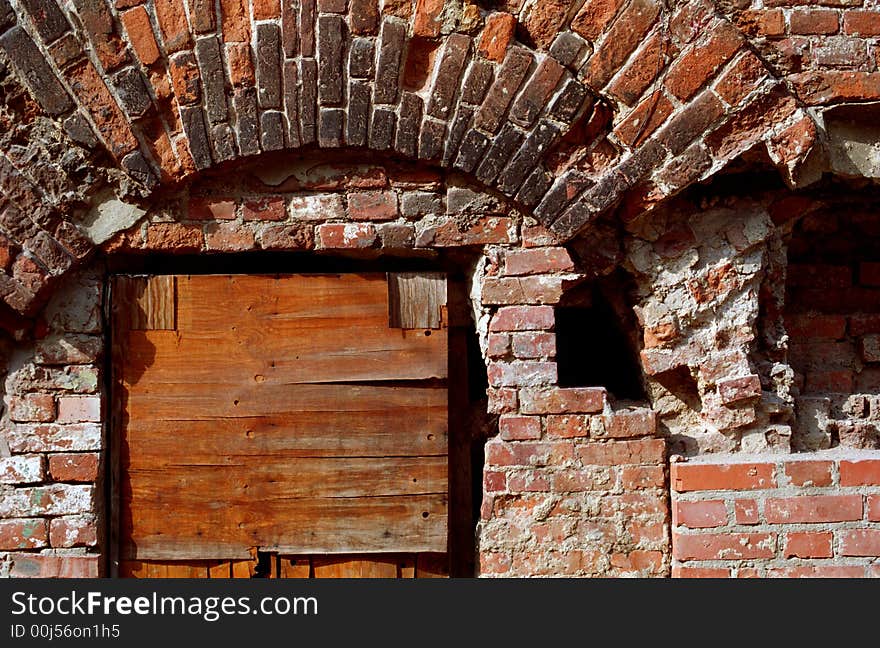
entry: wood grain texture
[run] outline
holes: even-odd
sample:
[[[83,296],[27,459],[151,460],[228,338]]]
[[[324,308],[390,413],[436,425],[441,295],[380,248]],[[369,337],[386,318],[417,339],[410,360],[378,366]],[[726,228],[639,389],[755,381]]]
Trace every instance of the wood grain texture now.
[[[115,327],[113,371],[119,393],[120,557],[123,561],[215,559],[242,561],[230,564],[231,576],[242,575],[253,549],[291,554],[320,554],[445,552],[447,547],[448,452],[446,331],[407,331],[388,328],[388,286],[385,275],[292,275],[284,276],[179,276],[162,284],[176,295],[176,330],[129,330],[127,321]],[[114,303],[113,313],[131,313],[127,305]],[[113,300],[134,299],[130,292],[118,291]]]
[[[387,274],[389,302],[389,324],[392,328],[409,329],[440,329],[443,323],[442,315],[447,303],[447,287],[445,275],[438,273],[391,273]]]
[[[119,276],[114,279],[112,290],[114,295],[115,317],[119,327],[129,330],[174,330],[176,326],[176,300],[175,277],[170,275],[157,275],[146,277],[135,277]]]

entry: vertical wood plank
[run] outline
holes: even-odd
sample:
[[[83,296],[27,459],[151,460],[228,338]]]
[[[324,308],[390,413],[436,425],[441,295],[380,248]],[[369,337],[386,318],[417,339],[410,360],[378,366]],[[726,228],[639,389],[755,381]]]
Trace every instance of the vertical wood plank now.
[[[398,578],[407,579],[415,578],[415,570],[416,556],[411,554],[401,556],[398,562]]]
[[[412,329],[441,329],[442,319],[441,309],[447,304],[446,276],[441,273],[421,273],[388,273],[389,326],[393,328]]]
[[[176,330],[176,278],[172,275],[156,275],[147,277],[135,277],[121,276],[116,278],[113,288],[115,316],[120,319],[120,324],[129,330]]]
[[[232,577],[231,561],[212,561],[208,567],[208,578],[214,578],[212,579],[223,578],[227,579]]]
[[[311,560],[307,557],[279,556],[279,578],[311,578]]]
[[[244,561],[231,561],[231,578],[252,578],[255,572],[256,562],[251,560]]]
[[[449,578],[449,559],[447,554],[424,553],[418,555],[416,559],[416,578]]]

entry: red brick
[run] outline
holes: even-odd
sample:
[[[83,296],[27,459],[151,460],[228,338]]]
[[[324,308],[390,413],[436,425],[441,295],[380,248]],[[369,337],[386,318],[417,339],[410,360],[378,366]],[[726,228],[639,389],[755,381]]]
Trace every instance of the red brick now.
[[[96,396],[63,396],[58,398],[57,405],[57,423],[99,422],[102,420],[101,401],[100,397]]]
[[[846,328],[846,317],[842,315],[824,315],[812,313],[803,315],[797,315],[787,314],[785,318],[786,330],[791,338],[826,338],[838,340],[845,336]]]
[[[572,443],[559,441],[551,442],[521,442],[511,443],[499,441],[491,441],[486,444],[486,463],[490,466],[534,466],[557,465],[574,457],[574,447]]]
[[[675,501],[673,512],[674,519],[673,524],[677,526],[683,526],[694,529],[719,527],[727,524],[727,509],[724,500],[710,500],[706,501]]]
[[[772,568],[767,570],[767,577],[774,578],[862,578],[865,574],[865,566],[856,566],[810,565],[807,566]]]
[[[49,535],[51,547],[64,548],[84,546],[97,546],[98,525],[95,517],[91,515],[84,515],[80,516],[67,516],[51,519]]]
[[[808,9],[795,9],[790,13],[789,20],[790,34],[811,35],[832,34],[838,32],[838,16],[837,11],[826,9],[818,9],[812,7]]]
[[[121,13],[121,20],[128,34],[128,39],[138,57],[144,65],[149,67],[159,59],[160,53],[157,45],[148,14],[142,5]]]
[[[549,437],[564,438],[588,437],[590,434],[590,425],[588,416],[578,415],[550,415],[545,418],[547,433]]]
[[[567,279],[558,276],[538,275],[539,276],[489,278],[485,279],[482,288],[481,297],[483,305],[538,304],[550,304],[557,303],[562,297],[564,283]]]
[[[517,24],[516,18],[509,13],[497,12],[489,15],[486,20],[477,48],[477,52],[486,59],[501,63],[504,59],[508,47],[514,36],[514,32]]]
[[[507,356],[511,351],[511,336],[506,333],[489,333],[487,340],[487,355],[491,358],[495,358]]]
[[[791,461],[784,464],[784,471],[791,484],[795,486],[830,486],[832,482],[832,470],[833,462],[829,461]]]
[[[493,216],[481,218],[462,227],[454,218],[446,218],[428,226],[420,232],[416,240],[416,247],[453,247],[473,245],[507,244],[515,242],[515,235],[512,222],[510,218]]]
[[[671,464],[671,480],[673,489],[680,492],[707,490],[747,490],[773,488],[776,484],[773,476],[774,464],[751,463],[737,464],[705,464],[680,462]]]
[[[667,42],[659,33],[655,33],[646,42],[637,54],[613,81],[608,88],[608,92],[618,98],[627,105],[633,105],[664,68]]]
[[[866,504],[868,520],[874,522],[880,522],[880,495],[871,495],[867,497]]]
[[[557,382],[557,367],[554,362],[532,361],[522,361],[516,360],[511,362],[499,361],[490,362],[487,368],[487,374],[490,385],[496,387],[505,386],[509,387],[516,386],[531,386],[551,384]],[[541,413],[539,412],[527,412],[523,413]]]
[[[840,486],[860,486],[864,485],[873,486],[880,486],[880,459],[874,459],[872,460],[842,460],[839,467],[840,473]]]
[[[144,245],[145,249],[179,252],[190,251],[201,251],[204,245],[204,236],[200,227],[175,223],[152,223],[147,227],[146,238]]]
[[[511,560],[508,554],[496,552],[480,552],[479,561],[480,559],[480,565],[479,569],[481,574],[501,574],[509,572],[511,568]]]
[[[264,227],[259,234],[259,244],[262,249],[275,250],[309,250],[314,248],[314,236],[312,227],[306,223],[296,223],[288,225],[272,225]]]
[[[768,498],[765,505],[765,515],[767,522],[772,524],[787,523],[801,523],[834,522],[861,520],[863,512],[863,506],[862,497],[858,495],[831,495],[827,496],[806,496],[786,498]]]
[[[833,555],[832,546],[833,534],[830,532],[819,532],[815,533],[805,532],[793,532],[784,535],[784,548],[783,557],[788,558],[794,557],[801,558],[831,558]]]
[[[770,533],[756,533],[752,534],[730,533],[681,534],[673,533],[673,556],[680,560],[696,559],[701,560],[740,560],[762,558],[771,558],[775,556],[776,534]]]
[[[209,223],[205,228],[205,245],[207,250],[228,252],[247,251],[255,248],[255,237],[253,231],[235,222]]]
[[[731,574],[729,569],[719,568],[691,567],[677,564],[672,566],[672,578],[730,578]]]
[[[539,439],[541,436],[541,419],[538,417],[520,416],[502,416],[499,421],[499,432],[502,439],[509,440],[520,440]]]
[[[166,53],[172,53],[188,47],[191,42],[186,14],[183,5],[183,0],[155,0],[154,6],[160,29],[162,33]]]
[[[492,319],[489,330],[494,332],[501,331],[516,331],[549,330],[553,328],[555,323],[554,309],[550,306],[506,306],[499,309]]]
[[[488,399],[488,412],[492,414],[502,414],[516,412],[518,405],[517,390],[514,388],[494,388],[490,387],[486,390]]]
[[[253,14],[253,18],[255,21],[260,20],[269,20],[280,17],[281,11],[279,0],[253,0],[252,4]]]
[[[621,471],[621,485],[624,491],[637,490],[651,488],[663,488],[666,486],[665,475],[665,469],[661,466],[624,466]]]
[[[655,413],[646,407],[632,410],[616,412],[602,417],[604,428],[604,436],[611,438],[628,438],[654,435],[657,430]]]
[[[863,36],[875,36],[880,35],[880,11],[862,10],[849,10],[844,12],[843,19],[844,32],[847,34]]]
[[[757,500],[747,499],[738,499],[734,501],[734,516],[736,524],[749,525],[758,524],[760,520],[758,505]]]
[[[632,441],[617,441],[590,443],[577,446],[577,453],[582,465],[592,465],[609,466],[629,464],[659,464],[665,461],[666,445],[662,439],[644,439]]]
[[[223,40],[227,42],[250,42],[250,27],[249,10],[247,0],[220,0]]]
[[[15,455],[7,457],[0,457],[0,484],[19,484],[38,483],[44,481],[45,474],[43,462],[43,458],[39,455]]]
[[[286,206],[284,199],[280,197],[267,197],[256,200],[248,201],[244,203],[242,212],[244,221],[282,221],[287,219]]]
[[[87,483],[97,481],[100,458],[99,453],[60,453],[49,455],[49,472],[53,480],[57,482],[70,482]]]
[[[849,288],[853,283],[852,271],[849,266],[826,264],[793,264],[788,265],[786,278],[787,286],[796,286],[812,288]]]
[[[683,101],[691,98],[717,71],[724,64],[737,52],[743,41],[735,27],[726,21],[719,24],[704,45],[696,46],[678,59],[671,67],[665,79],[665,86],[674,95]]]
[[[871,314],[857,314],[849,317],[850,334],[854,336],[861,336],[867,334],[876,334],[880,333],[880,314],[875,315]]]
[[[504,274],[509,275],[524,275],[571,271],[575,268],[571,257],[565,248],[557,247],[537,248],[519,250],[510,250],[505,256]]]
[[[669,512],[664,498],[650,492],[635,492],[621,495],[613,495],[605,497],[601,500],[599,516],[611,518],[619,513],[626,517],[649,515],[664,515]]]
[[[615,553],[611,555],[611,562],[612,566],[627,573],[632,572],[645,572],[657,574],[662,569],[663,555],[661,551],[646,551],[636,550],[625,553]]]
[[[747,376],[722,380],[717,383],[718,392],[722,403],[726,405],[750,399],[761,397],[761,385],[759,375],[752,374]]]
[[[633,0],[620,14],[610,27],[607,36],[588,62],[585,73],[585,81],[595,89],[601,89],[614,75],[652,27],[660,10],[660,5],[650,0]]]
[[[321,224],[316,229],[318,247],[324,249],[360,249],[373,247],[377,239],[377,233],[373,225],[361,223],[349,223],[347,224]]]
[[[251,57],[250,46],[248,43],[231,43],[226,46],[227,59],[230,81],[235,88],[242,87],[254,86],[256,83],[255,71],[253,61]]]
[[[627,146],[635,146],[640,144],[662,125],[664,124],[672,113],[674,108],[670,101],[660,92],[656,92],[639,103],[619,124],[614,130],[615,135]]]
[[[413,22],[413,35],[419,37],[433,38],[439,36],[442,23],[442,19],[440,15],[444,4],[443,0],[416,0],[415,11]]]
[[[47,520],[40,518],[31,518],[27,519],[10,519],[0,520],[0,551],[10,551],[26,549],[38,549],[46,546],[48,541],[48,529]]]
[[[100,555],[93,555],[83,556],[21,553],[13,553],[8,556],[11,560],[10,576],[20,578],[98,578]]]
[[[556,337],[554,333],[546,332],[518,332],[511,335],[512,343],[512,350],[515,357],[520,358],[553,358],[556,354]]]
[[[484,490],[487,492],[501,492],[506,490],[507,486],[506,472],[490,471],[485,471],[483,477]]]
[[[594,42],[604,31],[626,0],[587,0],[574,19],[571,24],[572,30]]]
[[[854,388],[854,380],[852,370],[834,370],[830,371],[811,371],[807,373],[805,387],[804,391],[808,393],[822,392],[845,393],[851,393]]]
[[[781,9],[770,9],[768,10],[747,10],[740,13],[737,19],[737,26],[745,33],[754,36],[767,36],[772,37],[785,35],[785,17]]]
[[[379,221],[394,220],[398,215],[398,204],[396,192],[391,191],[373,191],[369,192],[357,192],[348,194],[348,208],[351,219],[356,220]]]
[[[522,389],[520,395],[521,411],[526,414],[555,414],[578,413],[594,413],[603,411],[606,400],[606,390],[601,387],[589,387],[587,388],[556,388]]]
[[[551,489],[549,476],[529,471],[524,473],[513,473],[508,475],[507,486],[508,490],[515,493],[534,492],[549,492]]]
[[[12,421],[19,422],[50,422],[55,420],[56,416],[56,406],[54,397],[50,394],[36,393],[31,393],[18,397],[13,397],[9,399],[9,416]]]
[[[862,556],[875,557],[880,556],[880,529],[847,529],[838,531],[839,547],[839,554],[845,556]]]
[[[574,492],[607,491],[613,484],[609,472],[598,470],[575,470],[568,469],[554,473],[552,491],[559,493]]]

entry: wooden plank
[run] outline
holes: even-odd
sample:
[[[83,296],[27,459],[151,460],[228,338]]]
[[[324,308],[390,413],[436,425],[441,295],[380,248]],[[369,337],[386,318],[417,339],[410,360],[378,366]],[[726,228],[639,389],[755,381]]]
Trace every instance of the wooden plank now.
[[[415,578],[415,571],[416,555],[402,555],[398,561],[398,578],[409,579]]]
[[[134,499],[128,507],[123,506],[122,523],[123,536],[121,554],[123,559],[183,560],[210,556],[217,559],[241,557],[251,547],[284,554],[347,553],[382,553],[391,549],[401,552],[445,552],[447,544],[447,507],[445,495],[307,499],[278,499],[261,506],[244,507],[229,505],[222,500],[205,503],[200,507],[184,506],[188,494],[170,493],[163,499]]]
[[[447,303],[446,275],[439,273],[423,273],[391,273],[387,274],[389,311],[389,324],[390,328],[413,329],[440,329],[442,322],[441,312]]]
[[[316,556],[312,559],[314,578],[398,578],[398,562],[395,557],[379,556],[370,556],[366,557],[354,556],[338,557]]]
[[[264,456],[255,464],[253,457],[218,456],[213,459],[154,455],[150,457],[135,455],[127,466],[129,478],[123,482],[121,496],[124,500],[158,498],[168,499],[166,490],[180,491],[187,498],[205,498],[205,503],[222,500],[231,506],[238,504],[244,506],[259,505],[279,499],[312,498],[349,498],[406,495],[445,494],[447,490],[447,461],[445,456],[421,457],[339,457],[305,458],[292,461],[286,457]]]
[[[115,312],[120,328],[131,330],[174,330],[176,326],[176,302],[175,277],[170,275],[156,275],[147,277],[134,277],[120,276],[115,278],[113,285]]]
[[[447,554],[429,553],[421,553],[416,558],[416,578],[449,578],[449,557]]]
[[[244,560],[242,561],[231,561],[231,578],[253,578],[256,568],[256,560]]]
[[[311,578],[311,562],[309,557],[297,556],[282,556],[279,556],[279,578]]]
[[[212,561],[208,566],[208,578],[216,579],[219,578],[232,578],[232,567],[230,561]]]
[[[123,560],[120,564],[119,573],[120,577],[143,578],[209,578],[209,561],[153,561]]]

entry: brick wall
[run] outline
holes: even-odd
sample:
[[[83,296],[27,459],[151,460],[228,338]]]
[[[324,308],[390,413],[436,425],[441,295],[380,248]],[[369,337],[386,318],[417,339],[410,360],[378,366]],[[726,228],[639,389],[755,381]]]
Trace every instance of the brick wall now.
[[[880,577],[877,561],[880,543],[880,453],[854,455],[821,453],[751,461],[734,457],[671,464],[673,577]]]

